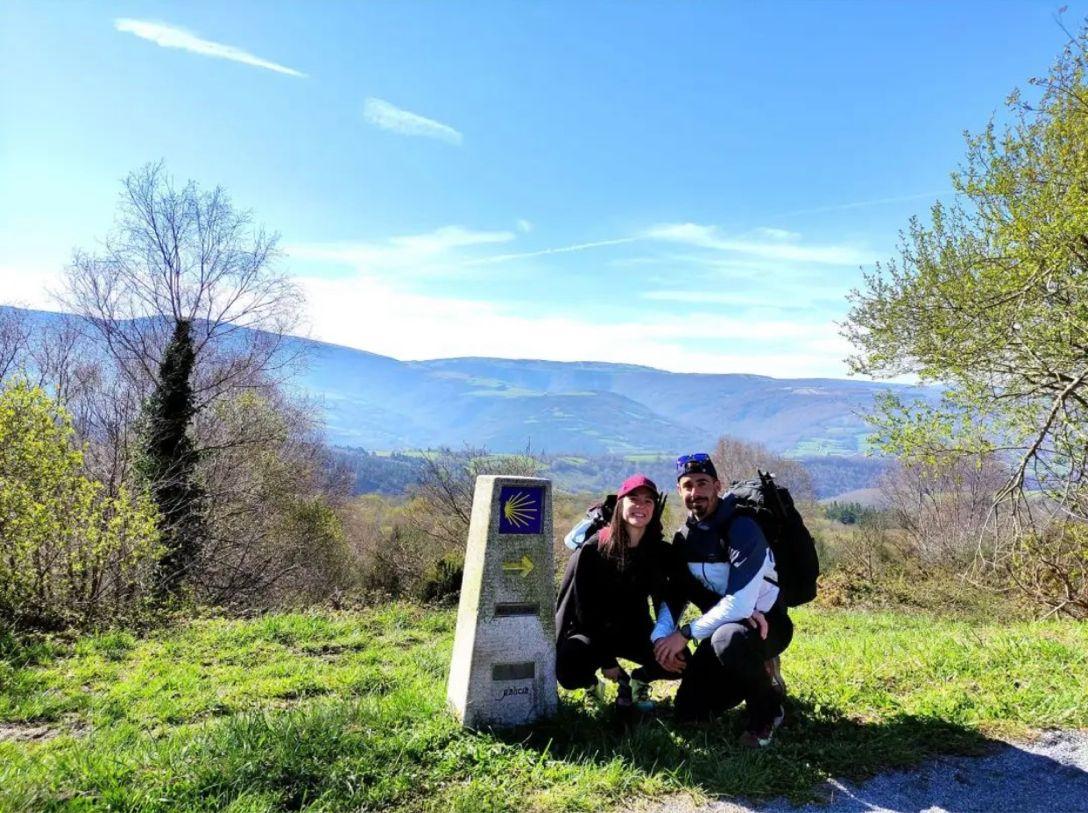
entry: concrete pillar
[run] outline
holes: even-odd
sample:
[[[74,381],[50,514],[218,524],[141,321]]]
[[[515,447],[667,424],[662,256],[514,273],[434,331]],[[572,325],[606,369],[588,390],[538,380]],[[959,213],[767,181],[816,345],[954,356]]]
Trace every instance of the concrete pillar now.
[[[551,482],[546,479],[487,475],[478,477],[475,488],[447,697],[451,708],[466,728],[520,725],[553,715],[558,704],[555,674],[555,596],[552,521]]]

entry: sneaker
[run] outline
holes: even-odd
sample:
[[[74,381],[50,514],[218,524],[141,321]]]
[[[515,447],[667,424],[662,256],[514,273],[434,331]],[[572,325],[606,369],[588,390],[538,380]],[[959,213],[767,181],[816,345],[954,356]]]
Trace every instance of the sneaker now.
[[[651,712],[655,707],[655,703],[651,696],[651,687],[649,683],[640,680],[636,678],[632,678],[630,684],[634,705],[639,711],[646,712]]]
[[[583,699],[588,706],[600,708],[606,705],[605,685],[601,681],[596,681],[593,685],[583,689]]]
[[[774,732],[783,722],[785,715],[784,707],[780,705],[773,720],[769,723],[745,731],[740,738],[740,744],[745,747],[756,749],[767,747],[771,744]]]

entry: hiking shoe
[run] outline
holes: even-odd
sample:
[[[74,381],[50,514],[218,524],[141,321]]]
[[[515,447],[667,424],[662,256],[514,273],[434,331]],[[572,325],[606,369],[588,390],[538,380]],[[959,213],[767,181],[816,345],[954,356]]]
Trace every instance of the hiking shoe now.
[[[655,703],[651,696],[651,687],[649,683],[632,677],[630,684],[634,706],[640,711],[645,712],[649,712],[653,711],[655,707]]]
[[[772,721],[767,724],[748,729],[740,736],[740,744],[745,747],[756,749],[767,747],[771,744],[774,732],[783,722],[785,715],[784,708],[780,704]]]
[[[606,704],[605,686],[602,682],[598,681],[592,685],[583,689],[583,700],[587,706],[597,708],[603,708]]]

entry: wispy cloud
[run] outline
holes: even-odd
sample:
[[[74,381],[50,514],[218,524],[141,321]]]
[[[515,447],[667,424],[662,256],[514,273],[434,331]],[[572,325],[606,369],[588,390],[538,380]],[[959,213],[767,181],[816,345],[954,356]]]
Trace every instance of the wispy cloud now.
[[[362,272],[369,272],[407,269],[418,272],[427,272],[430,266],[438,266],[441,271],[464,263],[456,255],[457,250],[476,246],[500,244],[516,239],[512,231],[480,231],[452,225],[442,227],[430,232],[413,235],[395,236],[382,241],[315,244],[294,244],[286,247],[287,254],[297,258],[334,262],[353,266]]]
[[[850,245],[807,245],[800,242],[801,234],[783,229],[766,227],[757,229],[748,237],[728,237],[716,227],[690,223],[658,224],[638,234],[516,253],[500,254],[466,261],[466,265],[488,265],[550,255],[573,253],[594,249],[641,242],[660,242],[677,244],[719,252],[729,257],[636,258],[632,261],[650,264],[657,262],[671,262],[678,259],[698,265],[715,265],[765,267],[768,261],[816,265],[859,265],[872,262],[877,258],[871,253]]]
[[[773,217],[784,217],[850,210],[923,199],[935,199],[941,197],[950,197],[958,194],[951,190],[942,190],[942,191],[919,193],[909,195],[889,197],[821,206],[794,210],[775,214]]]
[[[138,37],[153,42],[162,47],[178,49],[205,56],[233,61],[291,76],[303,78],[307,75],[292,68],[264,59],[237,47],[205,39],[184,29],[163,23],[125,18],[119,18],[114,21],[116,30],[133,34]]]
[[[399,249],[428,254],[434,254],[457,248],[485,244],[503,243],[514,239],[514,234],[509,231],[487,231],[467,229],[460,226],[445,226],[428,233],[390,238],[390,243]]]
[[[758,286],[753,284],[746,288],[738,287],[723,291],[714,289],[660,289],[647,291],[640,296],[643,300],[707,307],[722,305],[740,306],[753,309],[784,311],[804,310],[812,313],[813,307],[841,304],[843,297],[840,292],[808,293],[802,298],[796,297],[796,286],[782,285],[768,285],[761,279]]]
[[[300,277],[314,313],[320,313],[319,338],[406,359],[474,355],[630,362],[684,371],[760,373],[783,376],[843,375],[847,350],[834,323],[850,274],[839,267],[866,261],[865,253],[851,245],[811,244],[799,233],[768,227],[738,234],[695,223],[666,223],[607,239],[514,250],[538,232],[526,232],[514,222],[508,230],[480,230],[452,224],[429,232],[356,242],[287,246],[292,257],[330,262],[355,269],[351,275],[333,275],[320,271]],[[610,290],[618,273],[604,271],[601,260],[624,258],[634,261],[661,260],[664,270],[618,272],[634,287],[620,321],[602,320],[596,310],[557,304],[555,296],[539,297],[517,285],[488,285],[489,268],[508,262],[517,271],[543,278],[533,259],[558,256],[547,280],[558,285],[575,273],[588,291]],[[596,251],[593,273],[587,274],[582,263],[558,261],[558,257]],[[458,285],[470,276],[478,287]],[[432,283],[457,280],[457,287]]]
[[[29,261],[24,262],[17,260],[10,262],[0,260],[0,305],[34,308],[45,310],[57,310],[58,304],[54,293],[63,288],[61,275],[56,266],[48,267]]]
[[[549,248],[525,252],[496,255],[469,261],[465,264],[478,265],[484,265],[500,263],[521,259],[550,255],[580,252],[591,249],[612,246],[635,242],[644,238],[636,236],[589,242]]]
[[[308,304],[322,317],[314,323],[315,338],[405,359],[466,356],[501,356],[511,358],[546,358],[564,361],[594,360],[644,364],[668,370],[695,372],[740,372],[789,377],[814,376],[842,377],[845,371],[841,360],[849,349],[831,320],[809,321],[779,316],[761,320],[719,313],[693,314],[683,319],[668,316],[632,318],[623,322],[601,322],[597,313],[520,315],[499,303],[400,290],[396,282],[363,275],[349,279],[301,278]]]
[[[802,237],[799,233],[780,228],[766,227],[756,228],[756,233],[762,236],[773,240],[784,241],[796,241]]]
[[[381,128],[405,135],[428,137],[456,145],[461,145],[463,141],[462,133],[448,125],[395,106],[389,102],[379,98],[369,97],[364,102],[363,115],[367,121]]]
[[[769,240],[746,239],[726,236],[717,227],[690,223],[659,224],[647,230],[646,237],[651,239],[682,244],[707,249],[782,261],[846,266],[870,263],[877,259],[870,253],[848,245],[806,245],[781,239],[777,236]]]

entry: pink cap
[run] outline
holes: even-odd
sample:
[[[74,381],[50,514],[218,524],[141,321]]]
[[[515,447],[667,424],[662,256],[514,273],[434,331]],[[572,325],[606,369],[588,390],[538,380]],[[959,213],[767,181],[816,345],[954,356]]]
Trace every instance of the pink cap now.
[[[617,493],[617,500],[640,488],[646,488],[653,492],[655,497],[659,496],[659,492],[655,483],[643,474],[639,473],[627,478],[622,484]]]

